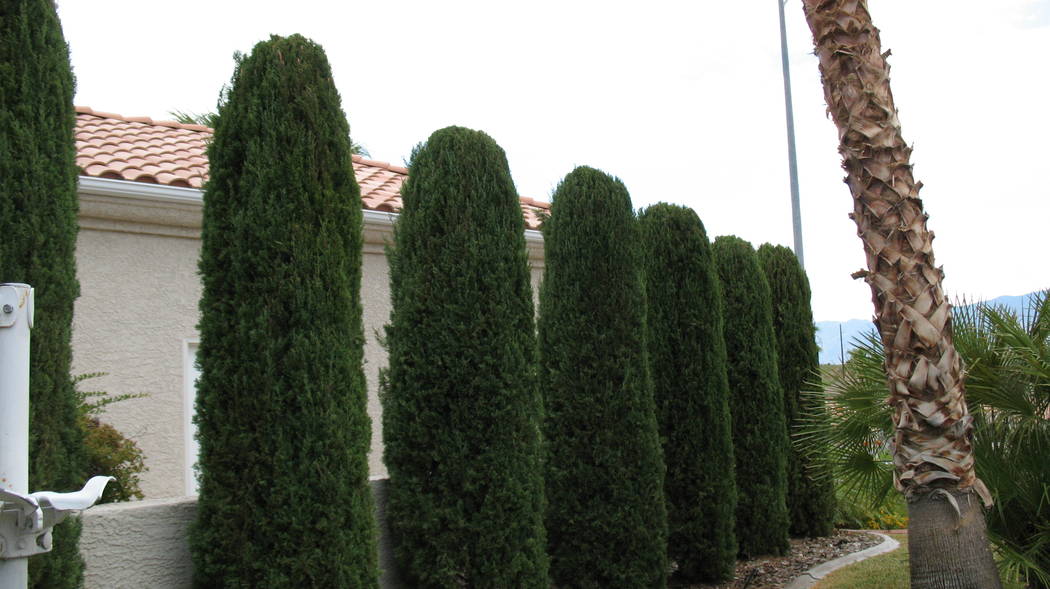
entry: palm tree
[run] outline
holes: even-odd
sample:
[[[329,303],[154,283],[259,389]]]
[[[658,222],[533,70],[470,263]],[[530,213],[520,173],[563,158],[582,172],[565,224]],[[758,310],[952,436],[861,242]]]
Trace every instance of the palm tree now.
[[[187,111],[177,110],[169,111],[169,115],[177,122],[183,124],[193,124],[200,125],[214,129],[217,124],[218,113],[213,111],[204,113],[195,113]],[[350,143],[350,153],[356,155],[367,157],[371,156],[367,148],[353,140],[351,136]]]
[[[1020,317],[1007,309],[982,303],[954,307],[952,320],[956,346],[967,371],[967,403],[974,420],[974,452],[979,476],[986,482],[996,503],[987,516],[989,535],[999,557],[1000,566],[1009,576],[1024,579],[1031,588],[1045,589],[1050,586],[1050,471],[1046,466],[1046,457],[1050,452],[1050,334],[1050,290],[1033,296]],[[803,433],[797,440],[798,447],[833,469],[845,503],[873,509],[884,505],[893,486],[893,468],[890,456],[894,416],[885,401],[884,353],[878,335],[871,331],[854,341],[856,347],[841,371],[828,370],[822,392],[805,393],[815,402],[809,403]],[[815,409],[826,404],[827,412]]]
[[[854,202],[854,220],[864,244],[868,269],[854,275],[866,279],[872,290],[876,321],[885,350],[885,368],[894,420],[893,456],[897,488],[904,492],[909,504],[911,583],[914,588],[1001,587],[988,543],[985,522],[977,496],[990,506],[991,496],[975,473],[972,446],[973,418],[967,410],[960,360],[952,340],[950,305],[942,292],[942,271],[934,263],[932,237],[918,192],[922,185],[912,177],[909,148],[903,139],[889,84],[889,69],[865,0],[803,0],[806,17],[813,35],[829,112],[839,130],[840,152]]]
[[[177,110],[169,111],[169,115],[177,122],[181,124],[193,124],[200,125],[214,129],[217,125],[218,113],[213,111],[204,113],[195,113],[187,111]]]

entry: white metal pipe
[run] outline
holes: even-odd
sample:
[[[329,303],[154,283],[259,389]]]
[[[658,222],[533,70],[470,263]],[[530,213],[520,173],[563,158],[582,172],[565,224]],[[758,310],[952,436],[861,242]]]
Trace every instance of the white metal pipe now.
[[[29,380],[30,331],[33,318],[33,290],[28,284],[0,284],[0,487],[22,494],[28,494]],[[18,589],[27,587],[27,558],[10,559],[0,559],[0,587]]]

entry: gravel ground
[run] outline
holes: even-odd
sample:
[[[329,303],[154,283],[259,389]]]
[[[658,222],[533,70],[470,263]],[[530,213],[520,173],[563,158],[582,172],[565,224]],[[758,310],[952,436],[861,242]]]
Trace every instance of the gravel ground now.
[[[804,572],[817,565],[834,559],[881,543],[882,539],[874,535],[858,532],[836,531],[832,536],[808,539],[791,539],[791,552],[785,557],[762,557],[737,563],[734,581],[722,584],[701,584],[697,585],[675,584],[672,578],[668,586],[683,589],[780,589]]]

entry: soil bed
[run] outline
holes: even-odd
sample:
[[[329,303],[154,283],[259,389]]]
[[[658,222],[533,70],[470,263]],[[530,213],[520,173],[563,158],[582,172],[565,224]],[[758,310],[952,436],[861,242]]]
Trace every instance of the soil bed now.
[[[788,555],[781,557],[763,557],[737,562],[734,580],[721,584],[683,584],[672,579],[667,586],[680,589],[780,589],[806,571],[817,565],[851,553],[859,551],[882,542],[882,538],[866,533],[838,530],[831,537],[791,539],[791,550]]]

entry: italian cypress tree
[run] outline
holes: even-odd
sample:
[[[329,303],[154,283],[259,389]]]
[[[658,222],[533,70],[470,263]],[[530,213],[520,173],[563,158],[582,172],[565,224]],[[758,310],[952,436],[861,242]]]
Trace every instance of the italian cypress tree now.
[[[801,415],[819,415],[822,408],[802,405],[813,403],[813,395],[802,395],[803,391],[813,391],[812,383],[819,378],[819,362],[811,306],[811,293],[807,277],[793,252],[788,247],[766,244],[761,245],[757,253],[771,292],[773,325],[776,336],[779,378],[783,392],[783,403],[789,435],[801,426]],[[787,505],[791,524],[790,531],[793,536],[827,536],[833,531],[834,507],[834,492],[830,474],[819,470],[819,463],[798,452],[793,445],[789,443],[787,457]]]
[[[83,485],[86,462],[81,433],[77,425],[77,404],[70,372],[72,316],[79,290],[75,268],[77,209],[73,96],[74,83],[61,26],[52,0],[0,1],[0,282],[28,283],[35,288],[35,319],[30,346],[30,490],[70,491]],[[54,551],[30,559],[30,587],[49,588],[80,587],[83,567],[78,548],[80,526],[78,518],[71,518],[54,529]]]
[[[725,332],[737,482],[736,534],[741,554],[748,557],[764,554],[783,554],[789,549],[788,534],[789,522],[786,504],[786,466],[788,442],[776,358],[776,342],[773,330],[770,290],[752,245],[736,236],[720,236],[713,243],[714,258],[722,286],[725,304]]]
[[[384,376],[384,454],[390,477],[388,512],[403,572],[415,587],[549,587],[544,531],[540,428],[542,405],[535,378],[536,349],[533,307],[522,214],[504,151],[485,133],[459,127],[438,130],[412,154],[407,181],[402,188],[403,209],[395,231],[395,245],[389,253],[392,301],[391,319],[386,331],[390,365]]]
[[[661,452],[646,350],[646,307],[640,255],[640,235],[627,190],[620,181],[592,168],[579,167],[565,177],[554,193],[551,215],[544,225],[546,268],[540,291],[539,333],[541,364],[541,386],[545,394],[547,456],[546,473],[548,507],[546,519],[553,582],[563,587],[664,587],[667,573],[667,525],[663,484],[665,471]]]
[[[259,42],[248,57],[239,57],[209,149],[211,176],[205,193],[200,270],[202,277],[197,418],[200,446],[200,492],[197,520],[190,535],[197,587],[373,587],[377,585],[375,530],[366,456],[371,439],[362,366],[363,334],[359,301],[362,209],[349,151],[348,127],[324,52],[317,44],[297,35]]]
[[[676,564],[676,576],[686,582],[727,580],[732,577],[737,551],[734,529],[736,498],[731,417],[729,410],[721,289],[704,226],[694,211],[686,207],[661,203],[644,210],[640,215],[648,305],[648,345],[655,403],[667,473],[665,479],[669,530],[668,555]]]

